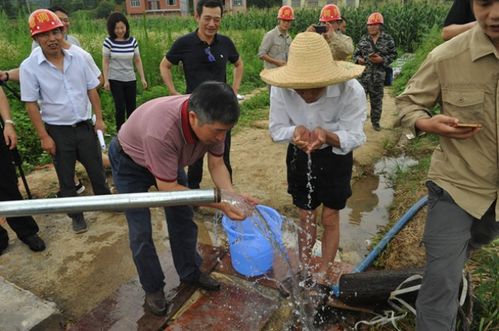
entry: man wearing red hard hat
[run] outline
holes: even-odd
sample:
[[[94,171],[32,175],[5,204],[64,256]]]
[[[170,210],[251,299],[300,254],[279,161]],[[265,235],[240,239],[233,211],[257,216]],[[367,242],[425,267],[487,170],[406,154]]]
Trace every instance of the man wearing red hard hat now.
[[[42,148],[52,156],[60,187],[61,197],[72,197],[77,195],[74,183],[75,165],[76,159],[83,164],[88,174],[95,194],[110,194],[105,177],[100,149],[95,130],[104,130],[105,126],[102,117],[99,95],[96,90],[99,84],[99,80],[90,68],[81,52],[63,48],[64,41],[63,24],[54,12],[44,9],[33,11],[29,18],[30,35],[39,45],[20,66],[21,100],[26,103],[26,108],[41,141]],[[72,227],[75,233],[87,232],[87,225],[82,213],[71,213]],[[93,125],[87,107],[89,100],[96,117],[95,129]]]
[[[391,85],[391,69],[390,65],[396,57],[397,53],[394,40],[389,34],[383,31],[384,18],[380,12],[374,12],[367,18],[367,34],[362,36],[353,55],[353,59],[355,63],[366,66],[366,69],[359,79],[365,90],[367,96],[369,96],[371,108],[371,121],[373,129],[376,131],[382,130],[380,124],[382,112],[382,104],[384,93],[384,85]],[[389,79],[386,78],[388,74]]]
[[[289,47],[291,43],[292,39],[288,32],[294,19],[294,11],[292,7],[287,5],[284,5],[279,9],[277,17],[278,21],[278,25],[273,29],[266,33],[261,43],[258,53],[259,58],[263,60],[265,69],[269,69],[281,66],[286,64],[288,55]]]
[[[350,37],[343,34],[340,29],[340,24],[342,21],[341,13],[339,7],[333,4],[326,4],[321,10],[319,21],[320,21],[320,25],[311,25],[306,31],[320,33],[327,41],[331,50],[334,60],[339,61],[344,61],[350,59],[354,50],[353,41]],[[320,31],[321,26],[325,27],[325,32]]]

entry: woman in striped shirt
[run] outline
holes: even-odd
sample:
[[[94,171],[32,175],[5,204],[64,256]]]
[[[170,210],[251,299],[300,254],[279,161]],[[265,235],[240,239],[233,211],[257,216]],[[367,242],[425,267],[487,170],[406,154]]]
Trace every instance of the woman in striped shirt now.
[[[107,28],[109,36],[104,40],[103,47],[103,66],[104,88],[111,91],[115,105],[115,109],[116,131],[118,132],[121,126],[125,121],[125,112],[126,110],[127,119],[136,108],[136,76],[134,70],[134,62],[140,77],[144,90],[148,87],[145,79],[144,72],[139,50],[138,44],[135,38],[130,36],[130,28],[127,18],[121,13],[115,12],[110,15],[107,21]]]

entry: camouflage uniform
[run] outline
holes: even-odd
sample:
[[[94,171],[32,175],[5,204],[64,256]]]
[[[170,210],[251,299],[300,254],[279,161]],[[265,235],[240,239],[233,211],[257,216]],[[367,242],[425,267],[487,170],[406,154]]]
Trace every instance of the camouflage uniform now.
[[[375,45],[376,51],[373,47],[373,43],[369,40],[372,40],[369,34],[363,35],[358,44],[353,56],[354,61],[357,63],[359,58],[363,58],[366,63],[366,68],[359,80],[370,99],[371,109],[371,122],[373,126],[378,125],[381,117],[382,109],[382,101],[384,93],[385,69],[387,67],[393,62],[397,54],[393,38],[388,34],[382,31]],[[371,62],[368,58],[368,56],[373,53],[377,53],[384,59],[383,63],[377,64]]]

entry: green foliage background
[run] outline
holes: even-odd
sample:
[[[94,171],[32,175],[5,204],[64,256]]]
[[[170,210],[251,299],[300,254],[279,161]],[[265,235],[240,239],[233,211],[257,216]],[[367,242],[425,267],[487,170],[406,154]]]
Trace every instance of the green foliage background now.
[[[357,42],[365,31],[367,16],[374,10],[380,11],[385,17],[385,30],[393,36],[401,52],[411,52],[416,49],[423,35],[434,25],[439,26],[444,19],[449,5],[429,5],[425,3],[412,3],[407,5],[391,4],[376,7],[342,8],[342,14],[348,18],[347,33]],[[139,104],[156,97],[167,95],[167,90],[162,81],[159,71],[159,63],[176,38],[195,29],[197,24],[192,17],[169,16],[159,17],[142,17],[129,17],[131,33],[138,40],[146,77],[150,87],[144,91],[139,87],[137,102]],[[224,16],[220,32],[231,37],[242,57],[245,67],[241,93],[246,94],[258,87],[264,87],[263,83],[258,76],[263,66],[256,54],[264,33],[276,25],[277,7],[269,9],[251,9],[245,13]],[[0,59],[0,69],[8,69],[18,67],[31,51],[31,44],[27,24],[27,13],[20,13],[16,19],[9,19],[5,13],[0,13],[0,26],[5,27],[0,30],[0,43],[3,47]],[[81,10],[71,15],[70,33],[79,39],[83,48],[91,54],[100,67],[102,59],[102,42],[106,36],[105,19],[93,19],[94,12]],[[21,138],[19,148],[27,162],[34,165],[51,161],[41,150],[36,134],[25,112],[22,104],[10,94],[10,101],[14,117],[18,123],[18,132]],[[296,10],[294,23],[291,32],[293,36],[304,30],[310,25],[318,21],[321,8],[305,8]],[[114,135],[114,107],[110,93],[101,90],[100,95],[109,134]],[[185,86],[181,68],[175,66],[173,73],[174,82],[179,91],[183,91]],[[228,80],[232,79],[232,66],[229,66]],[[9,86],[19,89],[14,82],[10,82]]]

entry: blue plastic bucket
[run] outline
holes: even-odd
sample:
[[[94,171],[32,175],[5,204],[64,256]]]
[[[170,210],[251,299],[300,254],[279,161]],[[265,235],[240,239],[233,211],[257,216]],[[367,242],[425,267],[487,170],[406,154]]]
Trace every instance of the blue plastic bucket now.
[[[266,273],[272,268],[273,260],[273,247],[272,240],[282,246],[281,232],[282,218],[280,214],[275,210],[269,207],[262,205],[258,205],[257,208],[267,223],[262,225],[262,221],[258,216],[253,215],[242,221],[234,221],[224,215],[221,222],[228,237],[232,266],[239,273],[248,277],[261,275]],[[270,234],[266,229],[271,229]]]

